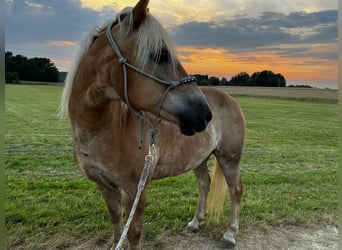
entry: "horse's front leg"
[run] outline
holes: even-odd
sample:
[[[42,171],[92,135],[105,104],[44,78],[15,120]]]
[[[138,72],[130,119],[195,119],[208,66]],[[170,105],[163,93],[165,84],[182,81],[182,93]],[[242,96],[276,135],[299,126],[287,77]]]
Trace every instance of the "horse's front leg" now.
[[[207,164],[205,160],[200,166],[193,170],[197,179],[199,190],[199,198],[195,215],[191,222],[189,222],[186,228],[189,231],[195,233],[199,231],[199,226],[200,222],[202,222],[205,216],[207,198],[209,190],[210,183],[210,179],[207,167]]]
[[[114,229],[114,247],[115,247],[121,236],[123,228],[122,216],[121,197],[122,199],[121,194],[118,188],[98,185],[99,189],[101,190],[102,194],[107,206],[108,212],[109,212]]]
[[[138,250],[142,249],[141,244],[141,240],[143,229],[144,217],[144,213],[146,202],[147,184],[146,185],[144,189],[141,194],[141,196],[138,203],[130,226],[128,231],[127,236],[129,243],[130,249],[133,250]],[[125,192],[124,196],[123,196],[125,208],[127,216],[129,216],[133,204],[136,197],[136,192],[132,192],[132,189],[127,192]],[[133,187],[133,191],[136,190]]]

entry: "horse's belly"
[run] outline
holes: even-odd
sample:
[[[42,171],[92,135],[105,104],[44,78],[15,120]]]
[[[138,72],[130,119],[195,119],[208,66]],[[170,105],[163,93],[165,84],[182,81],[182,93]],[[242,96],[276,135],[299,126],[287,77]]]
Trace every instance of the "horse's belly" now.
[[[162,156],[158,163],[156,167],[153,175],[153,179],[159,179],[167,177],[176,176],[187,172],[192,170],[196,168],[206,160],[211,153],[208,151],[201,154],[187,155],[185,154],[180,156],[177,154],[169,153]]]
[[[173,134],[171,137],[164,133],[163,137],[168,138],[167,141],[169,143],[164,143],[159,149],[159,159],[153,178],[157,179],[166,177],[179,175],[192,170],[196,168],[206,161],[217,145],[217,134],[214,127],[210,124],[205,131],[200,133],[193,136],[188,137],[178,134]]]

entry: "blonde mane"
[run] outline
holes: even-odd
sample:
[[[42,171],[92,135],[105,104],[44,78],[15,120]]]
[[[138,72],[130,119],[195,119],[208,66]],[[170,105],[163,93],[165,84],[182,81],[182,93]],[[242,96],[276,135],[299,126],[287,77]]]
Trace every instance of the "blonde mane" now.
[[[72,89],[73,83],[77,69],[83,56],[88,50],[94,40],[104,28],[106,28],[110,21],[106,21],[101,27],[97,26],[94,27],[89,33],[81,42],[77,53],[65,80],[64,88],[58,110],[59,116],[61,119],[65,119],[68,115],[68,104],[70,96]]]
[[[171,65],[170,70],[175,72],[178,60],[174,44],[166,31],[159,22],[158,20],[148,13],[147,16],[141,24],[137,33],[137,39],[136,56],[139,68],[143,69],[149,62],[151,55],[159,56],[163,47],[169,51]],[[59,117],[62,119],[68,117],[68,104],[76,71],[84,54],[86,53],[96,37],[114,20],[109,20],[100,27],[98,26],[94,27],[86,37],[81,41],[78,52],[70,69],[67,75],[63,92],[59,108]],[[133,8],[129,7],[117,14],[115,18],[119,17],[117,20],[120,26],[121,32],[124,32],[120,18],[124,14],[129,14],[131,19],[130,24],[126,31],[127,32],[132,29],[132,12]],[[156,69],[157,64],[155,64],[152,70]]]
[[[168,34],[157,19],[150,14],[149,13],[140,26],[137,36],[137,52],[136,56],[139,62],[139,66],[143,68],[146,66],[150,59],[150,55],[160,55],[162,47],[167,48],[169,53],[172,67],[171,70],[175,71],[178,60],[174,43],[173,42]]]

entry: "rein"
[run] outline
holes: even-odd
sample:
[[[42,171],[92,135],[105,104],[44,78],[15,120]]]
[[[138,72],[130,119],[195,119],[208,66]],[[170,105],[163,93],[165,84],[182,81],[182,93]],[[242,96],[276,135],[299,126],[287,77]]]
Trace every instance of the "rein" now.
[[[159,117],[162,106],[164,102],[169,91],[173,89],[182,84],[188,83],[196,80],[195,76],[187,76],[179,80],[171,81],[166,81],[150,74],[140,69],[129,63],[125,57],[123,57],[112,35],[111,29],[116,22],[115,20],[107,26],[106,33],[107,38],[111,46],[118,58],[123,68],[124,87],[124,91],[125,99],[127,105],[135,114],[139,119],[139,126],[138,133],[139,147],[140,149],[142,144],[143,138],[143,130],[145,122],[149,123],[151,127],[150,134],[150,138],[149,151],[145,158],[145,162],[143,170],[141,174],[140,179],[138,184],[136,196],[126,223],[119,241],[116,246],[114,250],[120,250],[128,232],[131,223],[133,218],[140,198],[145,186],[148,176],[151,165],[154,160],[154,156],[152,152],[155,142],[156,135],[158,131]],[[164,92],[160,98],[154,122],[147,119],[142,111],[135,110],[130,104],[128,96],[128,88],[127,71],[127,67],[141,74],[158,82],[167,86],[166,90]]]

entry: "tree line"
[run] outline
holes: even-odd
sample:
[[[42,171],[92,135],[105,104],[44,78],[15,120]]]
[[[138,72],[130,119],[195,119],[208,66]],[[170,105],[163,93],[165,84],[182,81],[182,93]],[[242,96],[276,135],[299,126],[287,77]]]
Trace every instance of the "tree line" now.
[[[264,70],[264,71],[252,73],[251,77],[248,73],[244,72],[239,73],[231,77],[229,81],[224,77],[220,80],[218,77],[198,74],[194,75],[197,79],[198,85],[220,86],[251,86],[274,87],[286,87],[286,81],[284,76],[278,73],[276,74],[269,70]]]
[[[32,58],[28,58],[22,55],[14,55],[8,50],[5,54],[5,79],[7,83],[18,83],[21,81],[29,81],[52,82],[64,81],[67,72],[59,72],[56,66],[47,58],[40,58],[36,57]],[[254,86],[277,87],[286,87],[286,81],[283,75],[278,73],[276,74],[269,70],[265,70],[261,72],[256,72],[251,75],[245,72],[238,73],[237,75],[232,76],[229,81],[225,78],[219,79],[218,77],[198,74],[194,75],[197,79],[198,85],[215,86]]]
[[[19,83],[20,80],[25,81],[55,82],[58,82],[60,74],[56,66],[52,63],[50,59],[46,58],[40,58],[36,57],[32,58],[28,58],[22,55],[13,55],[13,53],[8,50],[5,54],[5,79],[7,83]]]

